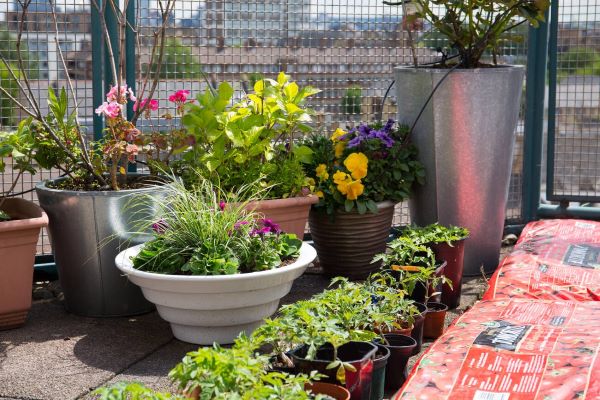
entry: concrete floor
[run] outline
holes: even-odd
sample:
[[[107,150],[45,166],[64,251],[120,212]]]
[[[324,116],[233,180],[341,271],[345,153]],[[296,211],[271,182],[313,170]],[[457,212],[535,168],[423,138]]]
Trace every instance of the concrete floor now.
[[[0,332],[0,399],[54,400],[93,399],[91,392],[96,388],[119,381],[137,381],[156,389],[167,390],[172,389],[166,373],[189,351],[194,350],[197,346],[181,342],[173,338],[169,326],[155,312],[131,318],[86,318],[67,313],[62,305],[62,295],[56,282],[39,282],[34,290],[34,303],[26,325],[22,328]],[[296,281],[290,294],[283,299],[283,304],[306,298],[326,288],[330,281],[313,268]],[[464,285],[461,307],[448,313],[448,322],[453,320],[478,299],[485,289],[486,283],[481,277],[467,280]]]

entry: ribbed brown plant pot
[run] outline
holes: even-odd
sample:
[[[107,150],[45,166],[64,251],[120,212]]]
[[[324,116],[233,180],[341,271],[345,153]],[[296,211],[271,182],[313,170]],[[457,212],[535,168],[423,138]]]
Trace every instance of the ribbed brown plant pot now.
[[[348,213],[340,211],[336,211],[333,218],[320,210],[312,209],[309,216],[309,223],[311,235],[317,252],[319,261],[326,275],[333,276],[343,276],[352,279],[363,279],[380,268],[380,263],[371,263],[373,256],[386,250],[386,242],[389,235],[394,213],[394,204],[390,201],[377,203],[378,213],[368,212],[362,215],[355,211]]]
[[[41,208],[26,200],[14,198],[16,199],[6,199],[1,209],[9,214],[14,219],[0,223],[0,330],[15,328],[25,324],[28,312],[31,307],[33,272],[36,250],[40,229],[48,224],[48,218]]]
[[[248,203],[246,208],[261,214],[264,218],[272,220],[279,225],[283,232],[296,234],[297,237],[302,240],[304,235],[305,229],[311,206],[319,201],[318,197],[313,195],[302,197],[294,197],[283,199],[262,200]]]

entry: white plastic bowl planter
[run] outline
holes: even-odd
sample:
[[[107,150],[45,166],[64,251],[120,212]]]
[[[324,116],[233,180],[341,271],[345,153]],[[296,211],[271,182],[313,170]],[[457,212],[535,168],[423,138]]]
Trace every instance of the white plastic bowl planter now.
[[[241,274],[213,276],[197,276],[169,275],[146,272],[134,269],[131,258],[138,254],[142,245],[132,247],[118,254],[116,258],[116,265],[135,284],[140,286],[146,299],[155,304],[161,317],[170,323],[174,336],[182,341],[198,344],[208,345],[216,342],[222,344],[232,343],[242,330],[248,334],[262,324],[263,319],[272,315],[277,309],[280,299],[289,293],[294,280],[303,274],[308,265],[316,258],[316,249],[304,242],[297,260],[292,264],[272,270]]]

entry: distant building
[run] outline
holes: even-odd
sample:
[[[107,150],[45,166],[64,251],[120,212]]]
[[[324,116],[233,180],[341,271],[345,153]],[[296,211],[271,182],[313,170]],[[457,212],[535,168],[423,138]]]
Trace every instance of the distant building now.
[[[72,53],[70,54],[87,52],[91,55],[91,34],[90,13],[84,10],[73,10],[57,13],[57,20],[60,30],[57,36],[55,30],[50,7],[42,7],[42,1],[47,6],[47,0],[37,0],[37,2],[32,1],[33,8],[28,9],[26,20],[23,26],[23,39],[27,44],[29,52],[33,54],[38,62],[39,78],[53,81],[64,78],[64,73],[59,61],[57,39],[63,54]],[[18,32],[22,13],[20,6],[16,9],[8,12],[6,16],[9,32]]]
[[[209,43],[218,47],[242,45],[247,41],[268,46],[276,44],[280,39],[285,38],[297,37],[302,30],[307,28],[310,17],[310,0],[266,0],[258,2],[232,2],[220,0],[207,0],[205,4],[206,13],[205,20]]]

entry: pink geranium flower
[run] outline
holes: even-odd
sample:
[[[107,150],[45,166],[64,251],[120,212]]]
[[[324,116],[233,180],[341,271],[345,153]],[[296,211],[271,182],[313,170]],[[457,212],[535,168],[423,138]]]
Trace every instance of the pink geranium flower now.
[[[105,102],[96,109],[95,111],[98,116],[104,114],[108,118],[115,118],[121,115],[122,109],[122,105],[115,101],[109,102]]]
[[[180,90],[169,96],[169,101],[176,103],[185,103],[190,92],[189,90]]]
[[[132,89],[127,86],[127,83],[119,87],[116,85],[111,87],[106,97],[108,102],[120,101],[122,104],[126,103],[128,97],[132,101],[138,101],[134,94]]]
[[[133,107],[133,110],[137,112],[138,108],[143,109],[147,106],[145,105],[148,104],[147,108],[145,109],[146,111],[151,110],[149,111],[154,111],[158,110],[159,105],[158,100],[154,99],[148,100],[150,99],[144,99],[139,102],[136,102]]]

